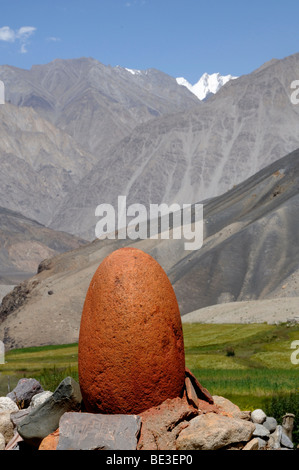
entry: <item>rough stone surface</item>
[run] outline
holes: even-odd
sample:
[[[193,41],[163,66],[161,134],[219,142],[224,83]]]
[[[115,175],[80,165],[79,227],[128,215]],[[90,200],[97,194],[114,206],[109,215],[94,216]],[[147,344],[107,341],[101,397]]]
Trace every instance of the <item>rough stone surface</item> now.
[[[252,422],[259,424],[263,424],[267,417],[263,410],[259,409],[255,409],[251,414],[251,418]]]
[[[7,444],[5,450],[19,450],[19,446],[23,441],[22,437],[17,433],[19,432],[15,432],[14,435]]]
[[[10,412],[5,411],[7,412],[0,412],[0,433],[4,436],[5,440],[6,445],[12,438],[14,434],[14,428],[13,424],[10,419]]]
[[[255,425],[255,429],[253,435],[255,437],[259,437],[264,438],[269,437],[270,433],[270,431],[265,427],[262,424],[254,423]]]
[[[185,381],[185,386],[187,399],[189,403],[193,406],[198,409],[199,405],[199,399],[197,395],[193,385],[190,378],[186,376]]]
[[[190,419],[191,419],[198,415],[198,410],[189,404],[186,398],[167,399],[160,405],[149,409],[140,414],[142,425],[137,450],[176,450],[175,440],[180,431],[189,424]],[[207,402],[206,407],[212,407]]]
[[[36,408],[43,403],[50,397],[52,396],[53,392],[49,391],[44,391],[40,393],[39,393],[32,397],[32,399],[30,403],[30,409]]]
[[[39,450],[44,450],[48,451],[49,450],[57,450],[57,446],[59,441],[59,429],[57,429],[57,430],[50,434],[42,440],[41,444],[39,446]]]
[[[214,403],[216,404],[221,411],[231,417],[233,417],[243,419],[243,416],[241,411],[239,407],[231,402],[231,401],[221,396],[213,396]]]
[[[1,432],[0,435],[0,451],[3,450],[5,450],[5,438],[3,434]]]
[[[282,428],[281,439],[281,445],[284,447],[291,449],[293,449],[294,446],[292,442],[289,438],[284,432]]]
[[[71,411],[78,411],[81,406],[82,398],[79,386],[71,377],[67,377],[62,381],[54,392],[43,404],[38,407],[33,409],[18,425],[17,430],[25,442],[34,446],[39,446],[42,439],[44,438],[56,430],[59,426],[60,417],[66,412]]]
[[[255,424],[241,419],[229,417],[213,413],[206,413],[198,416],[191,420],[189,424],[179,435],[176,442],[177,450],[216,450],[227,446],[234,443],[243,442],[248,442],[251,438],[255,428]]]
[[[266,448],[267,444],[267,440],[260,437],[255,438],[257,439],[258,443],[258,448],[261,449]]]
[[[277,420],[275,418],[271,417],[267,417],[263,424],[263,426],[267,428],[270,432],[274,432],[277,426]]]
[[[281,446],[282,427],[279,425],[278,425],[273,433],[270,434],[268,443],[270,448],[276,450],[280,448]]]
[[[259,448],[259,442],[257,438],[253,438],[244,446],[242,450],[258,450]]]
[[[66,413],[61,417],[59,425],[59,441],[57,446],[57,450],[136,450],[137,444],[137,437],[139,433],[141,424],[140,416],[132,415],[119,415],[115,414],[111,415],[84,413],[76,413]]]
[[[11,398],[7,397],[0,397],[0,413],[5,411],[14,412],[19,410],[18,406],[16,404]]]
[[[207,389],[203,387],[197,379],[193,374],[187,367],[185,370],[185,374],[186,378],[189,378],[196,394],[199,399],[202,400],[206,401],[211,404],[215,403],[214,402],[213,398]]]
[[[185,375],[185,359],[181,319],[177,300],[171,284],[166,274],[159,264],[149,255],[140,250],[128,247],[117,250],[105,258],[98,268],[92,279],[85,300],[80,326],[78,360],[79,380],[86,412],[138,414],[149,408],[161,404],[165,399],[179,397],[184,387]]]
[[[20,422],[29,414],[30,408],[26,408],[26,409],[19,410],[11,413],[11,414],[10,418],[14,426],[17,427]]]
[[[14,402],[18,404],[20,408],[24,408],[28,407],[33,396],[38,393],[43,392],[43,389],[40,383],[36,379],[30,378],[23,378],[18,381],[17,386],[6,396],[11,398]]]

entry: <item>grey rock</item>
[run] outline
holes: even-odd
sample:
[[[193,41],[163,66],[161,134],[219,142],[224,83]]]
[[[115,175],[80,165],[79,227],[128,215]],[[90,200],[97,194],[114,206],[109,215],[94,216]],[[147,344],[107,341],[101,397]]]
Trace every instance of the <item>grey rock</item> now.
[[[14,402],[18,404],[20,408],[27,408],[30,404],[32,397],[37,394],[43,392],[43,389],[40,383],[36,379],[30,378],[23,378],[19,380],[17,385],[11,392],[7,394],[7,397],[11,398]]]
[[[11,413],[11,420],[15,427],[17,427],[20,422],[29,414],[30,408],[25,408],[27,409],[24,409],[14,412]]]
[[[136,450],[137,444],[137,437],[140,431],[141,421],[140,417],[135,415],[107,415],[84,413],[65,413],[61,418],[59,424],[59,442],[56,450]]]
[[[255,423],[255,431],[254,429],[253,436],[255,437],[259,437],[264,438],[269,436],[270,435],[270,431],[265,427],[261,424]]]
[[[274,449],[278,449],[282,447],[290,449],[293,449],[294,447],[293,443],[285,433],[282,426],[278,425],[275,430],[270,436],[269,441],[269,446]]]
[[[281,444],[282,446],[287,448],[292,449],[294,448],[294,444],[293,443],[286,434],[285,434],[282,429],[281,438]]]
[[[263,426],[266,428],[270,431],[270,433],[274,432],[277,426],[277,420],[275,418],[271,417],[267,417],[265,421],[263,422]]]
[[[252,422],[259,424],[261,424],[265,421],[267,417],[264,411],[260,409],[255,409],[251,414],[251,418]]]
[[[266,447],[267,443],[267,441],[266,440],[259,437],[257,437],[258,443],[258,449],[262,449]]]
[[[268,443],[270,448],[275,450],[280,449],[281,445],[282,429],[281,425],[278,425],[273,433],[270,434]]]
[[[38,446],[42,439],[51,433],[57,430],[59,426],[59,420],[63,414],[69,411],[78,411],[81,407],[82,397],[79,384],[70,377],[67,377],[62,381],[54,392],[46,401],[36,408],[33,409],[19,424],[17,428],[18,432],[25,442],[34,446]]]

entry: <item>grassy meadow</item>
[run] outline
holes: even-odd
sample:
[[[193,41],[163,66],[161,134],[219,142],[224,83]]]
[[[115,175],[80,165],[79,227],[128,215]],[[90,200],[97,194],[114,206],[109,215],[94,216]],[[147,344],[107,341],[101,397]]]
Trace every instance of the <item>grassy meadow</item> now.
[[[207,388],[212,395],[221,395],[231,400],[245,410],[266,406],[265,403],[274,396],[287,396],[291,394],[297,401],[299,396],[299,365],[293,365],[290,358],[293,351],[291,347],[292,341],[299,340],[299,326],[258,324],[183,324],[186,365],[196,376],[203,386]],[[6,395],[16,384],[20,377],[35,377],[41,382],[44,388],[53,391],[62,379],[68,375],[73,376],[78,381],[77,362],[78,347],[76,343],[71,345],[49,346],[11,350],[6,353],[5,357],[6,363],[0,366],[0,395]]]

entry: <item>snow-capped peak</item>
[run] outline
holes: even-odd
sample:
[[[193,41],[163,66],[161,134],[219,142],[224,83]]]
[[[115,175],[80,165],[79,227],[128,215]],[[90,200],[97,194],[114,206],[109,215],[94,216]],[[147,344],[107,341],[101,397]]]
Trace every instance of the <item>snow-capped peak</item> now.
[[[204,73],[197,83],[193,85],[189,83],[186,79],[182,77],[178,77],[176,80],[178,84],[186,87],[201,100],[204,100],[210,93],[214,94],[218,92],[221,87],[229,81],[237,78],[239,78],[231,75],[222,76],[218,73],[210,74]]]
[[[133,75],[139,75],[143,72],[141,71],[136,69],[132,69],[126,68],[124,69],[129,72]]]

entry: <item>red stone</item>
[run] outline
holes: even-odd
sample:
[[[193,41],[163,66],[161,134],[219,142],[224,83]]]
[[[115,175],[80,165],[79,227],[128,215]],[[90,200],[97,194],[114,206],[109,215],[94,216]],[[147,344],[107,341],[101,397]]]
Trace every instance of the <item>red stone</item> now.
[[[42,440],[39,446],[38,450],[45,450],[47,451],[52,450],[52,451],[57,449],[57,447],[59,440],[59,429],[57,429],[57,430],[50,434]]]
[[[117,250],[105,258],[98,268],[90,284],[85,301],[80,326],[78,364],[80,386],[86,411],[105,413],[115,413],[138,414],[149,408],[160,404],[167,399],[178,397],[183,392],[185,376],[185,357],[181,319],[176,296],[167,275],[159,264],[149,255],[140,250],[128,247]]]

